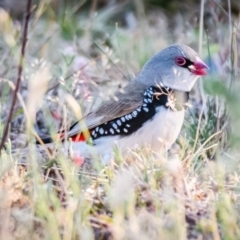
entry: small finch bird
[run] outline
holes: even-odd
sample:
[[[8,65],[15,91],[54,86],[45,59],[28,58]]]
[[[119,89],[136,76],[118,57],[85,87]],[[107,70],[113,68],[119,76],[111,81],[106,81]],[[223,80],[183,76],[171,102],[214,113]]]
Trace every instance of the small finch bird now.
[[[164,49],[155,55],[147,62],[138,76],[125,87],[123,91],[116,93],[116,99],[107,101],[100,106],[96,111],[91,112],[78,122],[72,125],[68,132],[61,134],[61,139],[71,139],[72,155],[77,159],[80,157],[91,157],[92,152],[104,156],[112,152],[114,145],[124,152],[128,149],[137,146],[148,146],[156,152],[163,152],[169,149],[176,140],[180,132],[183,123],[185,110],[184,105],[186,102],[182,96],[186,95],[192,88],[197,79],[202,75],[207,75],[206,70],[208,67],[199,57],[195,51],[189,47],[184,45],[173,45]],[[49,139],[43,140],[43,142],[49,143]]]

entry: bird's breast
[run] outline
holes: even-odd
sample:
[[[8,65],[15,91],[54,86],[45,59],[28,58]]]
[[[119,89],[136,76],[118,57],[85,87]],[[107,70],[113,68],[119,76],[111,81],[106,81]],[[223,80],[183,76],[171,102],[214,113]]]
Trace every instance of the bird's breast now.
[[[176,140],[181,130],[183,124],[184,116],[184,110],[180,111],[173,111],[167,108],[163,107],[158,107],[157,112],[153,118],[144,123],[144,125],[133,134],[120,139],[116,142],[119,148],[124,149],[134,146],[149,146],[153,150],[158,152],[162,152],[167,151]]]

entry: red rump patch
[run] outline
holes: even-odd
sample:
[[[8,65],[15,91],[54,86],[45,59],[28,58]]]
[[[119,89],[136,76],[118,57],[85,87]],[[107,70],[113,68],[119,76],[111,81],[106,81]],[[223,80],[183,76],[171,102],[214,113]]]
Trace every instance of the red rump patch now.
[[[73,136],[71,136],[71,140],[74,142],[83,142],[87,141],[86,137],[87,137],[85,133],[85,135],[82,133],[78,133],[80,134],[77,134]],[[65,134],[63,132],[60,136],[61,139],[64,139]],[[89,130],[89,135],[91,133]]]
[[[75,135],[71,137],[71,139],[73,142],[77,142],[86,141],[86,139],[83,133],[81,133],[76,135]]]

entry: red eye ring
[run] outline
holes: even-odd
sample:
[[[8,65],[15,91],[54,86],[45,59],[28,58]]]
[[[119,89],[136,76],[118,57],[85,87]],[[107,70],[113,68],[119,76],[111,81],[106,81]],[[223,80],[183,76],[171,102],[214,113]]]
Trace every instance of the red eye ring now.
[[[176,57],[175,59],[175,63],[179,66],[184,66],[186,63],[186,59],[183,57]]]

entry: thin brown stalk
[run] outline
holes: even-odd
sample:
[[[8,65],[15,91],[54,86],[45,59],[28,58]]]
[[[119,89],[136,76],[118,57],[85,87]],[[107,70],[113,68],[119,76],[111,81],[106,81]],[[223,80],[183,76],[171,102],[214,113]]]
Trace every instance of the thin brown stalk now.
[[[0,151],[1,151],[5,143],[8,133],[8,126],[10,125],[13,114],[15,104],[16,104],[18,92],[20,87],[21,80],[23,67],[25,54],[26,45],[27,41],[28,31],[28,25],[30,18],[31,10],[32,0],[28,0],[27,3],[26,9],[26,13],[24,27],[22,36],[22,40],[20,58],[18,67],[18,71],[16,87],[13,94],[13,98],[9,113],[5,126],[2,137],[0,145]]]
[[[204,10],[205,0],[201,0],[200,16],[199,31],[199,51],[200,57],[202,54],[202,50],[203,38],[204,22]],[[202,79],[201,77],[198,81],[198,86],[201,98],[201,99],[204,105],[206,102],[206,97],[204,91]],[[205,111],[204,113],[205,117],[207,117],[206,110],[203,111]]]

